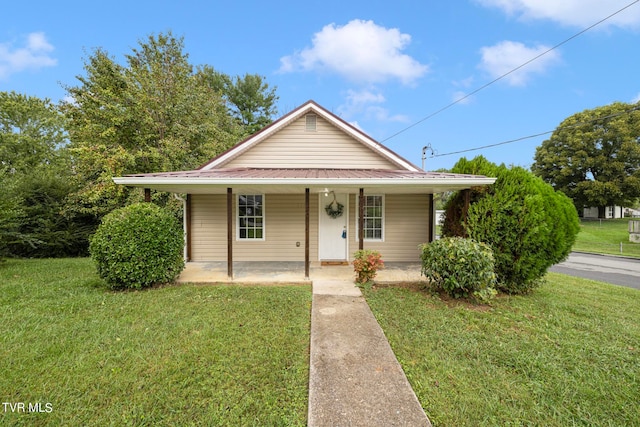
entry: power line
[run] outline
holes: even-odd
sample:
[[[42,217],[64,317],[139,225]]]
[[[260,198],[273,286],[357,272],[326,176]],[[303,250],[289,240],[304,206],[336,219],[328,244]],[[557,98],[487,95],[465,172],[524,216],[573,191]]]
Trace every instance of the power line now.
[[[432,154],[432,158],[464,153],[508,144],[521,141],[527,139],[535,138],[541,136],[552,133],[558,130],[562,130],[574,128],[590,124],[596,122],[609,119],[640,110],[640,104],[622,112],[612,114],[602,117],[595,118],[587,121],[565,126],[561,126],[553,130],[517,138],[483,146],[441,154]]]
[[[476,94],[482,90],[499,81],[522,68],[533,62],[543,56],[565,44],[597,26],[639,2],[640,0],[635,0],[617,11],[611,14],[588,27],[559,43],[536,56],[515,68],[502,75],[478,88],[466,95],[441,108],[384,139],[380,142],[385,142],[397,136],[418,125],[455,105]],[[527,137],[521,138],[526,140]]]

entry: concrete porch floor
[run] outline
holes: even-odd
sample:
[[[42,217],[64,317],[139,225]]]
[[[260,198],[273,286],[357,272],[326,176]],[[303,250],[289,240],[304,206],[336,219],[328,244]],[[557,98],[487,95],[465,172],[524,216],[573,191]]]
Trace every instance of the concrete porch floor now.
[[[340,280],[355,281],[355,275],[352,265],[335,265],[323,266],[318,262],[312,262],[310,266],[309,280],[305,280],[304,269],[304,262],[233,262],[233,279],[229,280],[227,273],[227,263],[223,261],[213,262],[188,262],[178,279],[178,283],[262,283],[266,284],[279,283],[308,283],[314,280]],[[427,280],[421,274],[421,266],[419,262],[387,262],[384,269],[379,270],[377,277],[373,280],[378,283],[419,282]]]

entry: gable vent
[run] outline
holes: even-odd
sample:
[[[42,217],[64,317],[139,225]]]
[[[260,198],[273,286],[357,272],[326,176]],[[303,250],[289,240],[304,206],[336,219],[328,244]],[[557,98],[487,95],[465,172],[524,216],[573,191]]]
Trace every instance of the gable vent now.
[[[313,132],[317,130],[316,126],[317,120],[317,116],[314,114],[308,114],[304,117],[306,117],[306,126],[305,130],[309,132],[313,130]]]

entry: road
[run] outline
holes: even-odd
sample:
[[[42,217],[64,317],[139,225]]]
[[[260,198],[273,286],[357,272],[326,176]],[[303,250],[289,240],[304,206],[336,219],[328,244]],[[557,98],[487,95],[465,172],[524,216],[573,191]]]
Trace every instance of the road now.
[[[602,255],[579,253],[574,252],[569,255],[567,260],[551,268],[550,271],[585,278],[633,288],[640,289],[640,260],[636,259]]]

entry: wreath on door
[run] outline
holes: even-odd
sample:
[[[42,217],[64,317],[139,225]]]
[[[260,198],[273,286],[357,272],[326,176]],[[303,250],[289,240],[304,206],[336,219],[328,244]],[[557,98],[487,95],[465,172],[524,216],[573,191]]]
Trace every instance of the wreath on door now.
[[[344,205],[343,205],[336,200],[336,197],[334,192],[332,190],[333,197],[333,201],[326,205],[325,208],[326,213],[332,218],[334,219],[339,217],[342,216],[344,209]]]

